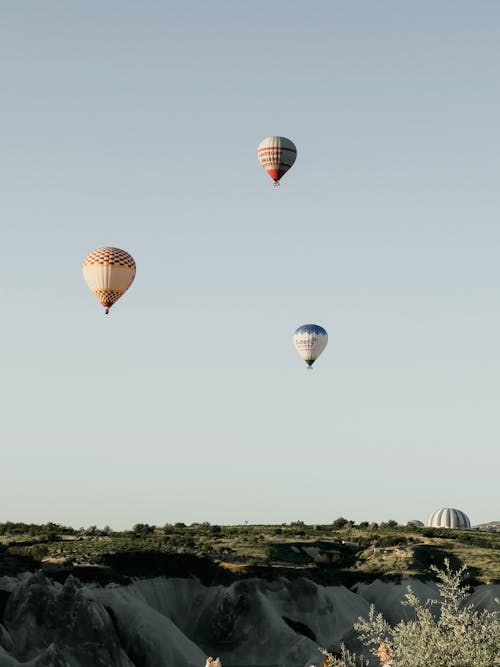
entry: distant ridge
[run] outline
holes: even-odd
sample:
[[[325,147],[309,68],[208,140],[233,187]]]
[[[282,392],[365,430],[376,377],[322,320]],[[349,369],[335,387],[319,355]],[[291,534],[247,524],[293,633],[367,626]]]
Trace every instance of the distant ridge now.
[[[491,521],[491,522],[475,525],[474,528],[475,529],[483,531],[489,531],[500,532],[500,521]]]

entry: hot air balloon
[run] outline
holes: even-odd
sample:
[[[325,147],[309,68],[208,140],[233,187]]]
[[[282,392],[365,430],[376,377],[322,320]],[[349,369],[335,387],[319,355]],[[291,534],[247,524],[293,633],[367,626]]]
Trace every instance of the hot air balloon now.
[[[133,282],[136,272],[136,264],[131,255],[125,251],[114,247],[100,247],[88,254],[83,264],[83,275],[90,289],[105,308],[105,314],[107,314],[112,305],[123,295]]]
[[[299,354],[305,361],[310,369],[315,361],[320,355],[326,347],[328,340],[328,336],[326,330],[320,326],[315,324],[305,324],[296,329],[293,337],[293,341],[296,349]]]
[[[271,136],[261,141],[258,147],[258,157],[262,165],[274,181],[274,185],[278,186],[281,178],[292,166],[296,160],[297,152],[296,147],[292,141],[284,137],[276,136]]]

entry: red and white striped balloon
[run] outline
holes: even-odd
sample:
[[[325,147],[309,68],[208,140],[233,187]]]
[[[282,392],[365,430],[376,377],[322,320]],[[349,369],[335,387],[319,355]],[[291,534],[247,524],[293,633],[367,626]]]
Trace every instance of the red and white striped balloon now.
[[[284,137],[276,136],[270,136],[263,140],[258,147],[258,157],[262,165],[274,181],[274,185],[278,185],[281,178],[292,166],[296,160],[297,152],[296,147],[292,141]]]

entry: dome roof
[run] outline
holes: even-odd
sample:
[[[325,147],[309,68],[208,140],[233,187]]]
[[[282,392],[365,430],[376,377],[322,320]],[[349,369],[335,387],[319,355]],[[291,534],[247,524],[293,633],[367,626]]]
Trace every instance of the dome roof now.
[[[471,524],[469,518],[465,513],[457,509],[451,508],[443,508],[433,512],[429,517],[426,526],[435,527],[457,529],[471,529]]]
[[[422,527],[425,525],[422,521],[414,519],[411,519],[407,521],[405,525],[408,526],[415,526]]]

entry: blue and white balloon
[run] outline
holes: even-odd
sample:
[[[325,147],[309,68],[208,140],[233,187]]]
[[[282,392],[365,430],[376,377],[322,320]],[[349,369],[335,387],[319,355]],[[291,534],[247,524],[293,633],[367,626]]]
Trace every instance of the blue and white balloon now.
[[[296,350],[310,368],[326,347],[328,340],[328,334],[324,328],[315,324],[306,324],[299,327],[294,333],[293,340]]]

